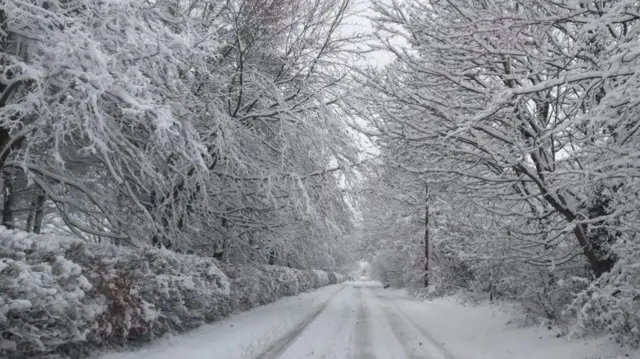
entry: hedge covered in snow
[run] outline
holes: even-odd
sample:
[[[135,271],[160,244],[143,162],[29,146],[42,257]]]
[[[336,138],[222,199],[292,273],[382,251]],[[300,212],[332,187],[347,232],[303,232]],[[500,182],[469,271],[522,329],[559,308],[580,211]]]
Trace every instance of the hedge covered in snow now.
[[[271,302],[281,297],[343,281],[342,276],[335,273],[301,270],[271,266],[234,266],[208,258],[182,254],[154,248],[133,249],[107,244],[86,243],[78,238],[27,233],[0,228],[0,358],[82,358],[97,349],[145,342],[164,334],[182,332],[219,319],[233,313]]]
[[[619,259],[612,270],[590,284],[587,289],[579,293],[566,311],[569,315],[577,317],[577,321],[572,331],[573,336],[583,336],[593,334],[599,334],[603,331],[609,334],[617,343],[635,348],[640,347],[640,262],[639,249],[635,248],[630,254]]]

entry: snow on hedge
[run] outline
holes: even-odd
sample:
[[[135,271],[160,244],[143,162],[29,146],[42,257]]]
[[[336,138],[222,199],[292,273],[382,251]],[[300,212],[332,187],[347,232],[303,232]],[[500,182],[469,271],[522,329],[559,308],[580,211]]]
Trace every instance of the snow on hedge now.
[[[133,249],[107,244],[86,243],[78,238],[49,235],[36,235],[0,227],[0,347],[0,358],[83,358],[98,348],[145,342],[164,334],[182,332],[221,318],[231,313],[274,301],[278,298],[342,281],[340,274],[318,271],[309,271],[271,266],[236,266],[218,262],[214,259],[182,254],[154,248]]]
[[[572,331],[573,336],[582,336],[594,334],[600,334],[603,330],[607,333],[618,343],[635,348],[640,347],[640,256],[636,255],[640,250],[629,251],[630,254],[619,259],[611,271],[603,275],[595,281],[585,290],[578,294],[566,312],[577,317],[577,321]]]

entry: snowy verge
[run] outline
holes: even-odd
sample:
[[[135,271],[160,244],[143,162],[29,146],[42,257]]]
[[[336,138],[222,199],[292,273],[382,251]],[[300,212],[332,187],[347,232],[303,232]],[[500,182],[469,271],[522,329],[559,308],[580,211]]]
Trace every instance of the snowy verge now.
[[[605,359],[624,358],[640,359],[640,353],[626,349],[604,337],[578,338],[572,339],[561,336],[559,332],[551,330],[544,326],[528,326],[524,327],[514,320],[513,309],[505,305],[492,305],[485,302],[472,305],[456,297],[445,297],[423,302],[406,300],[402,304],[401,309],[416,322],[424,326],[431,336],[456,358],[475,359],[505,359],[509,358],[528,359],[558,358],[571,359]]]
[[[218,262],[214,259],[153,248],[127,248],[105,244],[87,243],[78,238],[52,235],[37,235],[0,227],[0,358],[82,358],[101,348],[143,343],[168,333],[179,333],[222,318],[233,313],[271,302],[281,297],[340,282],[344,279],[339,274],[271,266],[235,266]]]

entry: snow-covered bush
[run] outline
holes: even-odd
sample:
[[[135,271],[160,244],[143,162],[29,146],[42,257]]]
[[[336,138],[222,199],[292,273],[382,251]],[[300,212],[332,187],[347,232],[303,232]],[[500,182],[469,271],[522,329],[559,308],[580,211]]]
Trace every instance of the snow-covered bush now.
[[[294,295],[300,292],[298,271],[294,270],[290,268],[273,266],[261,266],[267,276],[268,277],[273,279],[275,286],[272,290],[272,292],[279,297],[283,296]]]
[[[334,272],[323,272],[327,275],[328,283],[329,285],[333,284],[337,284],[337,283],[342,281],[341,277],[342,276]]]
[[[581,276],[580,267],[572,268],[573,267],[551,269],[543,267],[539,268],[523,265],[520,270],[512,270],[516,275],[508,281],[506,276],[502,276],[500,285],[497,289],[502,293],[506,293],[510,288],[511,292],[507,297],[518,302],[526,319],[526,323],[539,324],[557,327],[562,333],[566,334],[573,317],[566,314],[565,309],[572,302],[574,294],[584,289],[588,280]],[[516,281],[522,284],[515,285]]]
[[[84,252],[85,248],[80,240],[71,238],[30,236],[25,233],[10,232],[0,227],[0,301],[0,357],[28,358],[50,352],[55,348],[62,351],[68,351],[78,343],[86,341],[89,333],[94,330],[99,318],[108,309],[105,296],[87,296],[94,289],[80,265],[67,258],[67,254],[74,252]]]
[[[141,253],[132,253],[121,262],[124,271],[135,277],[138,284],[136,289],[143,300],[147,303],[153,303],[153,307],[160,314],[155,322],[153,334],[157,335],[169,332],[177,332],[190,329],[227,315],[232,311],[228,300],[229,292],[229,283],[225,274],[219,269],[215,260],[210,258],[179,254],[166,250],[147,248]]]
[[[330,284],[329,276],[328,276],[327,272],[322,271],[318,270],[312,270],[312,271],[314,275],[314,285],[317,287],[325,286]]]
[[[618,343],[636,348],[640,346],[640,259],[636,254],[620,259],[611,272],[605,274],[593,283],[586,289],[578,294],[573,302],[566,312],[577,317],[577,321],[572,334],[577,336],[602,333],[604,331],[611,335]]]
[[[96,348],[144,342],[164,334],[181,332],[218,319],[233,313],[271,302],[281,297],[341,281],[343,277],[334,273],[261,265],[248,265],[238,266],[222,263],[212,258],[182,254],[155,248],[125,248],[109,244],[87,243],[78,238],[25,233],[0,227],[0,358],[76,358],[85,357]]]

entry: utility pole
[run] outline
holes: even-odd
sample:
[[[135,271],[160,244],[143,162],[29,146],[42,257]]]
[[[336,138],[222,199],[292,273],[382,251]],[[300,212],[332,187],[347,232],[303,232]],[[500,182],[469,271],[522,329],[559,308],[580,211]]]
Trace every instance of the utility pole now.
[[[426,191],[425,208],[425,228],[424,243],[425,267],[424,265],[425,273],[424,281],[425,289],[429,284],[429,189],[428,184],[425,184]]]

